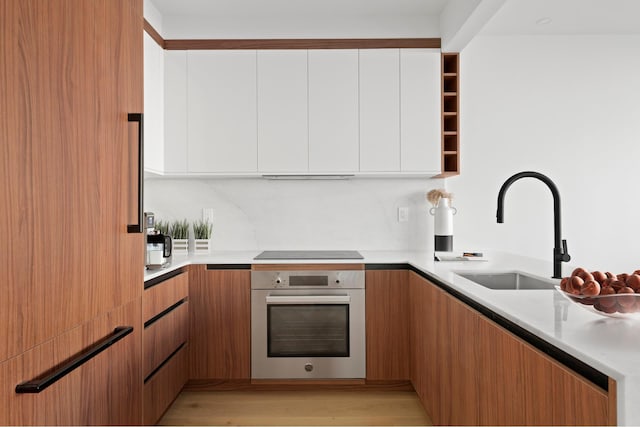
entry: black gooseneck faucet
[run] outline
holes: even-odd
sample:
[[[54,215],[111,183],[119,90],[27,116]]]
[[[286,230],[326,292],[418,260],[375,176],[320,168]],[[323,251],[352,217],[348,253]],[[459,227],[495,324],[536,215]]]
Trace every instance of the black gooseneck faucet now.
[[[561,216],[560,197],[558,189],[551,179],[541,173],[529,171],[525,171],[516,174],[507,179],[500,189],[497,202],[497,223],[504,223],[504,197],[509,187],[516,181],[522,178],[529,177],[538,179],[548,186],[553,196],[554,206],[554,238],[553,261],[553,278],[562,278],[562,262],[568,262],[571,258],[567,250],[567,242],[561,238]]]

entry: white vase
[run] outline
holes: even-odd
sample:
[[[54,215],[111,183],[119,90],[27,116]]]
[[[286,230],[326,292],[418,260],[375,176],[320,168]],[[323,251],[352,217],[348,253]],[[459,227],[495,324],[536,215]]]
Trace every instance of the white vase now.
[[[189,240],[187,239],[174,239],[176,238],[172,239],[172,253],[175,255],[188,255],[188,244]]]
[[[440,198],[436,207],[432,207],[429,212],[434,216],[434,235],[435,251],[444,251],[449,252],[453,251],[453,217],[457,212],[456,208],[450,207],[450,198]]]
[[[197,254],[206,254],[210,253],[211,245],[211,240],[209,239],[194,239],[194,253]]]

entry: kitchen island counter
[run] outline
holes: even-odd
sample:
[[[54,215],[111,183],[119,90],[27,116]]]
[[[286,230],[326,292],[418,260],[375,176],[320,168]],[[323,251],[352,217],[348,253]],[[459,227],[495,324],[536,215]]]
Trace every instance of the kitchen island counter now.
[[[617,384],[617,420],[619,425],[640,425],[640,407],[634,403],[634,396],[640,395],[640,320],[605,317],[588,311],[576,304],[571,303],[556,290],[490,290],[454,273],[459,272],[475,272],[520,271],[546,278],[552,275],[552,266],[550,262],[504,253],[485,253],[487,261],[468,261],[434,262],[433,253],[392,251],[360,251],[364,260],[331,260],[330,263],[364,263],[367,269],[396,268],[404,265],[443,287],[447,291],[482,307],[600,372],[616,380]],[[278,264],[284,261],[258,260],[252,259],[261,251],[221,251],[203,255],[174,256],[171,264],[163,269],[145,272],[145,281],[191,264],[212,264],[227,268],[250,268],[250,264]],[[306,263],[327,263],[327,260],[290,260],[287,264]],[[563,265],[564,276],[569,275],[573,266]]]

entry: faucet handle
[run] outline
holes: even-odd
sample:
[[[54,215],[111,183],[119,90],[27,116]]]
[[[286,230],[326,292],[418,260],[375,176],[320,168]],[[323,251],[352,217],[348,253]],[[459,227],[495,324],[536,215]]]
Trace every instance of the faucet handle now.
[[[561,261],[563,262],[567,262],[571,260],[571,256],[568,254],[567,243],[566,239],[563,239],[562,242],[562,246]]]

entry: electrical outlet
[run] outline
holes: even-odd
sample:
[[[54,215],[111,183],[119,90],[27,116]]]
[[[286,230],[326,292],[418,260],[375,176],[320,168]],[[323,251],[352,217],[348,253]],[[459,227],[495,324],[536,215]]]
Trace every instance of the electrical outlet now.
[[[203,208],[202,211],[202,220],[210,223],[213,224],[214,220],[214,209],[212,208]]]
[[[398,207],[398,222],[407,222],[409,218],[409,208],[407,207]]]

